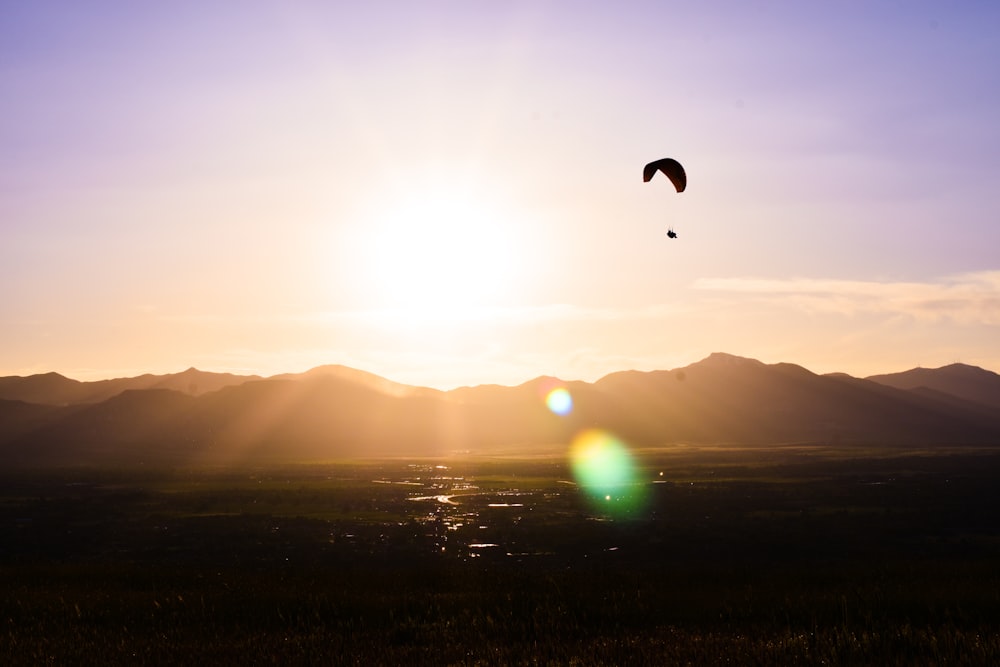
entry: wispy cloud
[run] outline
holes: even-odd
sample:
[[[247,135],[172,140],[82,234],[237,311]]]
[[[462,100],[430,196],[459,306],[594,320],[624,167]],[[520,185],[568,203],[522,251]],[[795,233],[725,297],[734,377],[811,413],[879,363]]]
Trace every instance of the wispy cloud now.
[[[617,322],[623,320],[652,320],[664,318],[679,312],[680,306],[657,304],[631,308],[594,307],[563,303],[518,307],[485,307],[436,309],[430,308],[414,309],[394,308],[352,309],[257,315],[242,318],[214,315],[193,315],[173,316],[169,319],[206,322],[240,319],[248,322],[263,321],[308,325],[333,325],[398,326],[401,322],[413,326],[449,326],[453,325],[518,326],[552,323],[583,323]]]
[[[984,271],[954,275],[927,282],[911,282],[832,280],[797,278],[784,280],[755,278],[730,278],[700,279],[693,284],[696,289],[718,292],[736,293],[758,299],[815,312],[837,313],[850,316],[860,314],[906,315],[920,320],[934,320],[949,319],[961,324],[1000,325],[1000,271]]]

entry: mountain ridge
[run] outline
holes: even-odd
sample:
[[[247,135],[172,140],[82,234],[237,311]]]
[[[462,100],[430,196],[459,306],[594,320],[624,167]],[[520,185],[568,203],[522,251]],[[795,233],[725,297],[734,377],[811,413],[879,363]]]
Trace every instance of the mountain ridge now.
[[[868,376],[866,379],[898,388],[913,390],[923,388],[950,394],[964,400],[974,401],[1000,410],[1000,393],[994,389],[1000,381],[1000,374],[978,367],[960,363],[954,363],[936,369],[916,368],[898,373]]]
[[[25,376],[0,376],[0,400],[20,400],[25,402],[58,405],[99,402],[128,389],[169,388],[195,396],[251,381],[288,379],[295,380],[324,375],[360,381],[389,393],[404,395],[422,393],[430,395],[457,394],[489,388],[503,390],[547,382],[597,384],[608,378],[625,374],[683,373],[689,366],[704,365],[736,366],[749,364],[758,367],[793,367],[812,373],[798,364],[787,362],[768,364],[755,359],[722,352],[713,352],[707,357],[686,367],[650,371],[628,370],[614,371],[590,383],[578,380],[565,380],[551,375],[542,375],[515,385],[488,383],[463,386],[445,390],[397,382],[370,372],[338,364],[321,365],[302,372],[290,372],[267,376],[202,371],[193,366],[177,373],[149,374],[91,381],[76,380],[53,371]],[[863,379],[902,389],[918,389],[922,387],[954,395],[962,399],[1000,407],[1000,397],[996,388],[1000,385],[1000,374],[972,365],[955,363],[937,368],[916,367],[905,371],[867,376]],[[854,378],[850,373],[830,372],[823,376]]]
[[[1000,375],[974,367],[946,368],[913,376],[910,371],[861,379],[840,373],[820,375],[794,363],[772,363],[716,352],[703,360],[675,370],[613,372],[594,382],[566,381],[543,375],[516,386],[482,385],[444,391],[400,384],[367,372],[336,365],[269,377],[205,373],[192,368],[178,374],[119,379],[116,384],[81,383],[53,373],[27,377],[21,383],[0,377],[0,463],[32,465],[175,464],[327,460],[346,457],[396,455],[437,455],[454,451],[489,452],[501,446],[540,447],[569,442],[577,432],[590,428],[607,429],[634,446],[661,446],[679,443],[745,445],[808,443],[875,445],[1000,446],[1000,412],[991,407],[1000,399]],[[574,406],[569,414],[559,415],[547,409],[546,393],[557,386],[568,390]],[[96,397],[123,387],[109,398],[71,403],[66,397]]]
[[[26,376],[0,376],[0,399],[15,400],[56,405],[65,405],[102,402],[126,390],[163,388],[176,390],[193,395],[198,395],[243,382],[261,379],[258,375],[241,376],[228,373],[217,373],[202,371],[192,367],[180,372],[160,375],[142,374],[137,376],[93,381],[81,381],[68,378],[56,372],[51,372]]]

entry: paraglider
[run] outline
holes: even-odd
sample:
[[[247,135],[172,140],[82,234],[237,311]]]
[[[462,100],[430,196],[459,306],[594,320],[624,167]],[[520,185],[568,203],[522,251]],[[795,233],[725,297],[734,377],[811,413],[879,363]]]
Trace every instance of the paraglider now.
[[[687,181],[685,171],[682,165],[672,158],[664,158],[647,164],[644,168],[643,173],[643,181],[648,182],[654,177],[657,171],[661,171],[672,183],[675,187],[678,193],[685,191]]]
[[[686,173],[682,165],[677,161],[671,158],[664,158],[646,164],[643,170],[643,182],[650,182],[657,172],[662,172],[671,182],[678,193],[685,191],[687,180]],[[670,227],[667,232],[667,236],[672,239],[677,238],[677,233]]]

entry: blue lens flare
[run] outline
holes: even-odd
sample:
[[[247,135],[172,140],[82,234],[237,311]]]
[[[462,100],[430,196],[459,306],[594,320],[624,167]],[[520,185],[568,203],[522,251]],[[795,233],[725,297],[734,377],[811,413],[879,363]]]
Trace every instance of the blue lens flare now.
[[[557,387],[548,392],[545,398],[546,405],[551,412],[560,416],[566,416],[572,411],[573,405],[572,397],[567,389],[563,387]]]

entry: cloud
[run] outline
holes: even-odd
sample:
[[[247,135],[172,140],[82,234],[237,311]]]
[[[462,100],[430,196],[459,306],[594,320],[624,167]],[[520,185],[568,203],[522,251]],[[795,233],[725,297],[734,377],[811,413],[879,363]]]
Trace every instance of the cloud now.
[[[680,311],[679,306],[655,304],[634,308],[593,307],[564,303],[513,307],[499,307],[481,306],[466,308],[424,308],[420,309],[390,308],[325,311],[310,311],[267,318],[299,324],[341,325],[359,325],[373,327],[395,327],[402,323],[416,327],[429,327],[462,325],[475,326],[523,326],[553,324],[589,324],[639,320],[655,320],[665,318]]]
[[[700,279],[693,284],[699,290],[746,295],[756,299],[812,312],[841,314],[847,316],[867,314],[901,315],[924,321],[950,320],[964,325],[1000,325],[1000,270],[952,275],[930,282],[891,282],[796,278],[787,280],[754,278],[726,278]]]

